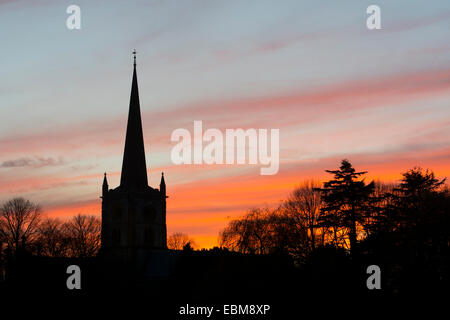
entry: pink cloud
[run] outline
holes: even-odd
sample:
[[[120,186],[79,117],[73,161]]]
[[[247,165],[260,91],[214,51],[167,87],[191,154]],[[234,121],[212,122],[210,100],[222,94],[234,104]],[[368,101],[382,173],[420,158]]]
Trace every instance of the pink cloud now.
[[[193,120],[203,120],[205,127],[214,127],[219,129],[243,127],[264,128],[285,128],[308,123],[323,122],[348,116],[346,112],[354,110],[369,110],[382,106],[416,101],[449,93],[450,69],[442,69],[394,75],[373,79],[361,79],[346,83],[333,85],[311,91],[294,91],[274,96],[226,101],[212,101],[187,105],[165,111],[144,112],[143,119],[146,144],[156,148],[170,145],[170,134],[174,128],[192,126]],[[123,116],[107,119],[100,122],[94,120],[84,123],[78,123],[46,131],[4,137],[0,138],[1,161],[8,161],[15,158],[53,154],[57,156],[63,155],[69,157],[73,155],[81,157],[87,154],[96,155],[119,155],[122,151],[126,121],[125,113]]]

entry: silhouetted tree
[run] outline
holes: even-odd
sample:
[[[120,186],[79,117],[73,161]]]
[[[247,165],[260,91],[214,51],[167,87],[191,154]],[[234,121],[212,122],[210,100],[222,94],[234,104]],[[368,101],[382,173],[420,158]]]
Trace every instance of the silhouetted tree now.
[[[272,246],[272,240],[270,237],[270,210],[267,208],[253,208],[248,211],[247,214],[240,218],[230,221],[227,227],[223,230],[219,236],[219,241],[222,246],[232,250],[244,253],[257,253],[261,254],[269,252]]]
[[[391,222],[389,220],[388,213],[389,209],[394,205],[392,195],[396,193],[396,184],[392,183],[384,183],[380,181],[376,181],[374,189],[372,199],[373,200],[371,210],[367,210],[364,223],[362,224],[364,225],[365,237],[369,237],[373,233],[378,233],[382,231],[386,231],[390,229]]]
[[[432,171],[424,170],[420,167],[416,167],[404,173],[403,172],[403,177],[399,186],[393,190],[396,192],[391,194],[393,201],[395,219],[401,228],[413,228],[422,222],[431,211],[434,206],[433,201],[440,197],[441,193],[440,189],[444,184],[446,179],[438,180]]]
[[[300,256],[307,252],[308,240],[307,229],[299,226],[289,212],[283,208],[277,208],[273,209],[265,208],[253,208],[247,212],[244,216],[233,220],[222,230],[219,236],[219,242],[221,246],[230,250],[242,253],[257,254],[280,253],[289,253]]]
[[[194,250],[191,244],[191,242],[187,242],[183,247],[183,251],[192,251]]]
[[[398,185],[386,189],[377,219],[372,222],[371,233],[363,244],[367,252],[387,266],[385,276],[392,283],[391,288],[404,293],[424,292],[448,286],[449,281],[450,249],[450,199],[448,189],[444,184],[446,179],[437,179],[432,171],[416,167],[403,173],[403,177]]]
[[[5,242],[11,251],[12,254],[17,254],[18,250],[26,250],[31,248],[32,242],[36,239],[39,223],[41,219],[41,207],[23,198],[14,198],[4,203],[0,208],[0,242]]]
[[[69,255],[69,247],[71,240],[65,229],[65,225],[58,219],[46,218],[40,224],[38,228],[37,250],[40,255],[55,257],[63,257]]]
[[[78,214],[69,221],[65,223],[63,227],[65,235],[69,240],[69,248],[70,256],[77,257],[91,257],[97,254],[101,244],[101,223],[100,219],[94,216]]]
[[[444,186],[446,179],[437,179],[432,171],[416,167],[404,173],[400,184],[391,195],[392,199],[392,204],[388,211],[393,231],[398,231],[405,234],[405,239],[407,234],[409,238],[413,237],[415,244],[415,248],[419,250],[416,254],[422,255],[424,248],[428,243],[434,246],[443,241],[448,241],[449,232],[442,228],[442,226],[450,227],[449,222],[450,213],[448,211],[448,191]],[[444,236],[444,240],[436,238]]]
[[[310,240],[308,236],[308,230],[305,225],[294,212],[292,212],[281,206],[281,207],[271,211],[266,217],[265,222],[267,225],[267,248],[266,253],[288,253],[299,259],[304,257],[309,251]]]
[[[303,235],[306,229],[307,233],[308,248],[302,247],[302,249],[310,249],[307,251],[313,251],[317,245],[324,245],[326,232],[325,228],[319,228],[318,221],[320,214],[320,210],[323,204],[320,191],[318,189],[320,186],[319,182],[312,180],[308,180],[298,187],[294,189],[292,193],[288,197],[288,199],[284,202],[283,207],[288,219],[292,224],[290,225]]]
[[[177,232],[178,233],[174,233],[167,238],[167,245],[169,249],[174,250],[183,250],[185,246],[189,244],[190,247],[193,248],[196,246],[195,240],[191,238],[186,234],[185,233]]]
[[[366,185],[364,180],[357,180],[363,175],[368,172],[357,172],[348,160],[344,159],[341,163],[339,170],[326,170],[326,172],[334,175],[334,179],[325,182],[323,188],[319,189],[322,193],[324,205],[321,209],[321,223],[325,226],[330,226],[336,228],[341,227],[348,230],[348,236],[350,244],[350,249],[353,255],[357,242],[358,225],[363,226],[364,220],[367,214],[372,208],[374,201],[372,197],[375,186],[373,181]]]

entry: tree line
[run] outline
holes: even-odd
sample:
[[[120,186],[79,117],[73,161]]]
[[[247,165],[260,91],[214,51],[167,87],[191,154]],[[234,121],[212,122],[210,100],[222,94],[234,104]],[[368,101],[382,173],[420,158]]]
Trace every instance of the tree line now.
[[[314,180],[308,180],[299,185],[277,208],[261,207],[252,208],[243,216],[231,221],[219,234],[219,244],[221,248],[242,253],[255,254],[287,253],[301,263],[319,248],[327,246],[346,249],[353,257],[362,252],[372,251],[376,248],[404,248],[411,255],[421,256],[450,251],[450,193],[444,179],[438,180],[432,171],[416,167],[403,173],[400,183],[366,182],[364,176],[368,173],[364,171],[357,172],[349,161],[344,159],[337,170],[325,170],[333,177],[324,183]],[[36,255],[54,257],[92,257],[98,254],[101,243],[101,221],[98,217],[79,214],[66,221],[43,216],[41,207],[23,198],[14,198],[0,206],[0,262],[8,256],[14,256],[22,252]],[[179,250],[196,248],[195,241],[186,234],[176,233],[168,237],[168,249]]]
[[[251,209],[243,216],[233,220],[220,232],[219,243],[221,247],[243,253],[258,254],[286,253],[294,257],[299,264],[305,262],[318,249],[328,247],[343,249],[353,258],[366,254],[382,255],[386,259],[390,257],[395,260],[402,256],[403,262],[411,263],[450,256],[450,193],[444,179],[438,180],[432,171],[416,167],[403,173],[399,183],[367,182],[364,177],[368,172],[356,171],[348,160],[344,159],[337,170],[325,170],[333,177],[322,184],[314,180],[306,181],[295,189],[277,208],[264,207]]]
[[[19,197],[11,199],[0,206],[0,262],[8,257],[13,258],[21,254],[27,254],[40,256],[57,257],[73,257],[82,258],[95,256],[100,248],[101,240],[101,220],[97,217],[89,215],[83,215],[79,214],[66,221],[55,218],[45,217],[40,206],[28,200]]]

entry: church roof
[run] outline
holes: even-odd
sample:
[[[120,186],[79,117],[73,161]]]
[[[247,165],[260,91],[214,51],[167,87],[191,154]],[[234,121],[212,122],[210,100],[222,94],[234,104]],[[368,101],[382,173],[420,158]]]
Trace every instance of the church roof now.
[[[146,165],[144,143],[141,117],[140,110],[139,96],[136,69],[136,58],[134,55],[134,66],[130,100],[126,136],[121,175],[120,189],[131,191],[142,191],[148,189],[148,185]]]

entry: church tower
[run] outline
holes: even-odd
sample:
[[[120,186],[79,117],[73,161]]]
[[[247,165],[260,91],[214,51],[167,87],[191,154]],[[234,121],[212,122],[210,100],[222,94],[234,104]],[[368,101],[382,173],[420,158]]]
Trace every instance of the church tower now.
[[[166,229],[166,188],[163,173],[159,190],[148,186],[144,144],[136,69],[136,52],[134,51],[133,73],[128,118],[120,184],[116,189],[108,189],[107,177],[105,172],[102,189],[102,254],[108,257],[129,261],[144,258],[148,250],[166,249],[167,234]]]

